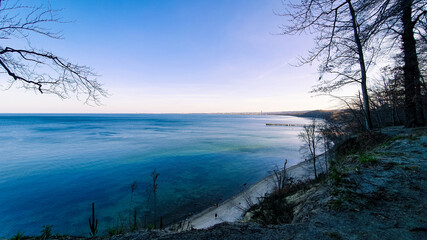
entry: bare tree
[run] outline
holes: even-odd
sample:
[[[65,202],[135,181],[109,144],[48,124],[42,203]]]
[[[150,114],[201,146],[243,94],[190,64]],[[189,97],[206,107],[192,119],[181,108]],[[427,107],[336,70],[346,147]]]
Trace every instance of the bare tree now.
[[[422,52],[418,55],[417,50],[423,50],[427,42],[427,5],[426,1],[418,0],[375,0],[379,3],[378,14],[375,21],[369,25],[369,30],[366,35],[375,35],[379,39],[387,39],[393,44],[389,44],[389,48],[393,48],[400,47],[402,54],[403,76],[404,82],[405,108],[406,126],[411,127],[425,125],[424,111],[422,91],[423,85],[421,71],[426,69],[422,66],[420,69],[420,61],[425,63],[426,59],[419,59],[419,56],[426,56]],[[397,40],[399,44],[395,44]]]
[[[50,6],[29,6],[22,3],[18,0],[0,0],[0,38],[3,42],[0,46],[0,80],[8,84],[7,90],[13,86],[29,89],[34,89],[34,92],[55,94],[61,98],[69,98],[71,93],[84,102],[90,104],[100,104],[100,98],[106,96],[107,93],[96,79],[96,75],[91,68],[70,62],[65,59],[60,57],[49,51],[33,48],[31,42],[31,38],[39,36],[55,39],[61,39],[61,35],[57,32],[50,31],[50,25],[62,22],[57,15],[58,11],[53,10]]]
[[[411,127],[416,126],[424,125],[425,123],[423,107],[421,95],[420,73],[418,57],[416,51],[416,41],[414,35],[414,30],[415,26],[421,17],[426,18],[427,12],[426,3],[422,4],[423,11],[413,19],[413,13],[414,2],[418,2],[413,0],[401,0],[400,5],[402,13],[401,15],[402,27],[402,41],[404,57],[403,56],[404,62],[403,71],[405,87],[405,106],[407,118],[407,126]]]
[[[276,191],[282,191],[284,190],[286,186],[290,184],[290,178],[288,175],[286,167],[287,163],[287,159],[285,159],[285,161],[284,165],[282,169],[279,169],[277,166],[277,169],[273,170],[274,178],[275,181],[274,181],[276,185],[275,188]]]
[[[151,192],[153,195],[154,213],[154,228],[156,228],[157,218],[157,186],[158,188],[157,180],[160,174],[161,173],[156,172],[156,169],[154,169],[152,173],[150,175],[152,179],[151,188]]]
[[[137,182],[135,181],[130,184],[130,185],[129,189],[131,194],[130,198],[129,209],[129,227],[134,230],[137,228],[136,215],[136,207],[134,210],[134,221],[133,226],[131,221],[132,217],[132,207],[134,194],[137,187]]]
[[[335,135],[336,134],[330,124],[325,124],[319,128],[320,137],[323,141],[324,158],[325,172],[327,173],[329,169],[328,163],[331,156],[330,155],[330,150],[332,142],[333,135]],[[331,118],[329,118],[325,120],[329,120]]]
[[[374,107],[375,105],[375,111],[377,111],[381,122],[385,125],[394,125],[394,126],[403,124],[400,115],[404,109],[403,102],[404,104],[404,94],[403,73],[401,67],[384,67],[382,69],[382,73],[380,81],[375,85],[371,88],[372,94],[371,102]]]
[[[317,171],[316,165],[317,159],[317,155],[316,150],[317,150],[321,140],[320,135],[318,131],[319,126],[315,119],[313,119],[311,124],[305,125],[304,124],[303,129],[298,136],[302,140],[304,144],[302,148],[303,150],[307,150],[308,154],[309,160],[313,162],[313,167],[316,180],[318,176]]]
[[[298,34],[307,31],[317,34],[315,40],[316,46],[309,53],[308,57],[300,59],[302,64],[311,63],[317,60],[321,62],[319,69],[320,75],[320,84],[314,88],[313,92],[324,92],[328,93],[345,85],[353,83],[360,83],[363,99],[363,103],[365,115],[365,128],[370,131],[373,127],[371,117],[367,84],[367,71],[373,59],[376,55],[376,49],[370,46],[369,38],[362,36],[362,30],[371,17],[375,15],[375,12],[369,11],[371,3],[370,1],[332,0],[303,0],[296,4],[290,3],[288,12],[282,15],[289,18],[290,25],[283,26],[283,34]]]

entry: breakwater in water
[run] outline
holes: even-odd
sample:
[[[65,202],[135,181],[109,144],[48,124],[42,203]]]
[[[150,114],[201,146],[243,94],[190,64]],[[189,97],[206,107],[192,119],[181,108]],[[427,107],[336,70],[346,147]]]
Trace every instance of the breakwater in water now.
[[[287,126],[298,127],[302,127],[305,125],[303,124],[287,123],[266,123],[266,126]]]

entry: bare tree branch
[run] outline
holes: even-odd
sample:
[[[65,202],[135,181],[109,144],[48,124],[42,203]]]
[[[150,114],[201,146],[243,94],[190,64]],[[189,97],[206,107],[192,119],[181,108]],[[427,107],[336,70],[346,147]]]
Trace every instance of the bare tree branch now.
[[[108,94],[96,79],[97,75],[89,67],[72,63],[48,51],[40,50],[34,48],[30,46],[30,40],[33,35],[39,35],[54,39],[61,39],[60,33],[51,31],[51,24],[62,23],[61,19],[57,16],[58,10],[54,10],[49,6],[30,6],[24,5],[18,0],[0,0],[0,39],[6,40],[23,39],[27,41],[27,46],[23,48],[16,48],[9,45],[7,40],[0,45],[0,70],[0,76],[3,75],[8,79],[10,86],[14,85],[28,89],[35,89],[40,93],[49,93],[57,95],[62,98],[69,98],[71,93],[79,99],[84,95],[84,102],[88,104],[101,104],[100,99],[107,96]]]

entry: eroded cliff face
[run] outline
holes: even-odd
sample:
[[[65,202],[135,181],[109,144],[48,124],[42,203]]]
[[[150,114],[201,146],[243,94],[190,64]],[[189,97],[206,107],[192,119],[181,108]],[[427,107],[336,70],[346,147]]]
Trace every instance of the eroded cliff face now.
[[[292,204],[293,217],[290,224],[264,226],[256,223],[223,223],[208,229],[186,231],[178,233],[162,231],[144,231],[111,237],[116,240],[135,239],[427,239],[427,163],[427,128],[410,129],[396,128],[390,128],[382,132],[391,135],[390,140],[368,152],[348,156],[342,163],[333,179],[312,185],[309,189],[299,191],[292,195],[287,197],[287,201]],[[249,215],[245,221],[251,220]]]

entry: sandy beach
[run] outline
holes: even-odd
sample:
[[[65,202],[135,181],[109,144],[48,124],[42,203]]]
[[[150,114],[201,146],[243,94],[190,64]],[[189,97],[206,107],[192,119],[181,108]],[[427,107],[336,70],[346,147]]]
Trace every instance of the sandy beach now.
[[[273,191],[275,185],[274,180],[274,175],[272,174],[235,196],[225,201],[217,206],[213,206],[203,211],[188,218],[177,225],[173,225],[172,228],[185,230],[189,228],[200,229],[204,229],[223,222],[233,222],[241,220],[246,210],[252,205],[258,203],[260,197],[262,197]],[[288,175],[295,180],[305,179],[314,177],[312,169],[312,163],[305,161],[287,168]]]

